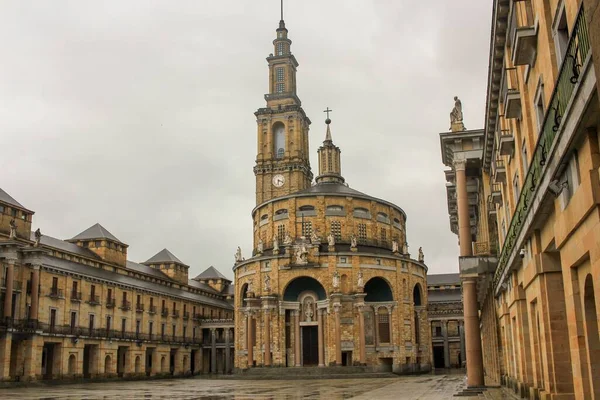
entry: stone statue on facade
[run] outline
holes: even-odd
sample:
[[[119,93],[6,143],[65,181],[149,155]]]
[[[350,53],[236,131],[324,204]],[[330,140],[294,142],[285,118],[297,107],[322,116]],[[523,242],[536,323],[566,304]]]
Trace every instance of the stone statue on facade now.
[[[361,289],[364,288],[363,274],[362,271],[359,270],[357,277],[357,287]]]
[[[419,247],[418,254],[418,261],[420,262],[424,262],[424,254],[422,250],[422,247]]]
[[[289,246],[292,245],[293,241],[293,240],[289,232],[286,232],[283,243],[285,246]]]
[[[406,242],[404,242],[402,250],[402,253],[406,255],[406,254],[410,254],[408,252],[408,243]]]
[[[351,249],[356,249],[357,247],[357,238],[355,234],[352,234],[351,239]]]
[[[308,263],[307,254],[308,256],[308,250],[305,243],[304,242],[297,246],[295,254],[295,262],[296,264],[303,265]]]
[[[312,322],[312,319],[314,315],[314,313],[312,305],[312,302],[309,298],[304,305],[304,309],[305,319],[306,322]]]
[[[279,241],[277,236],[274,236],[273,239],[273,249],[274,253],[278,252],[279,250]]]
[[[332,285],[334,289],[338,289],[340,285],[340,276],[338,272],[336,270],[333,274],[332,281]]]
[[[267,274],[264,279],[264,289],[265,293],[269,294],[271,291],[270,280],[270,276]]]
[[[311,234],[311,239],[310,237],[311,244],[316,245],[320,244],[321,242],[321,238],[315,230]]]
[[[392,243],[392,252],[395,253],[399,253],[399,245],[397,240],[393,240]]]
[[[17,234],[16,236],[17,225],[15,220],[13,219],[11,219],[9,223],[10,225],[10,233],[9,237],[12,239],[16,238]]]
[[[329,247],[330,246],[335,246],[335,239],[334,235],[330,232],[327,237]]]
[[[264,244],[262,239],[259,239],[257,247],[257,254],[262,254],[264,249]]]
[[[454,98],[455,104],[450,114],[451,127],[450,128],[453,132],[457,131],[461,131],[465,130],[463,122],[462,104],[459,98],[456,95]]]
[[[236,252],[234,256],[235,258],[235,262],[238,263],[242,261],[243,261],[241,250],[240,246],[238,246]]]
[[[39,246],[42,235],[41,230],[39,228],[34,232],[35,242],[34,247],[38,247]]]
[[[254,293],[253,286],[253,281],[251,278],[248,282],[247,291],[247,293]]]

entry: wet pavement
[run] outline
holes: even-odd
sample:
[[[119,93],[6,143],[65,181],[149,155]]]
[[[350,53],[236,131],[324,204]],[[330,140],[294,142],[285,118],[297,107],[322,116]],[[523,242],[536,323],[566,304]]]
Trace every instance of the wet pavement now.
[[[43,385],[32,387],[0,389],[0,399],[41,400],[68,399],[188,399],[239,400],[253,399],[262,400],[296,399],[309,400],[339,400],[344,399],[367,400],[374,399],[381,400],[396,399],[417,400],[450,399],[463,387],[464,377],[460,375],[422,375],[393,378],[383,378],[316,380],[248,380],[192,378],[188,379],[92,383],[51,386]],[[483,399],[480,397],[460,397],[464,399]]]

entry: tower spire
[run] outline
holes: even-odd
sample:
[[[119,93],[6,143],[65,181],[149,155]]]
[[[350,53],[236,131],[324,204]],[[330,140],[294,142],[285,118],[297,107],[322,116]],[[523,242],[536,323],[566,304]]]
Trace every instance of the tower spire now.
[[[280,20],[282,21],[284,20],[283,13],[283,0],[281,0],[281,16]]]
[[[327,127],[326,130],[326,136],[322,146],[318,149],[319,163],[319,174],[316,178],[317,183],[344,183],[345,181],[341,174],[341,150],[333,144],[330,126],[332,121],[329,117],[329,113],[334,111],[328,108],[322,112],[328,113],[325,122]]]

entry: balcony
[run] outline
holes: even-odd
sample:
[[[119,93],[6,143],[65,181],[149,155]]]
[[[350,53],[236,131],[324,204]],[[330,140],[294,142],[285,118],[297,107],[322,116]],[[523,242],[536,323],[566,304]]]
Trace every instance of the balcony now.
[[[496,159],[494,163],[494,178],[495,182],[500,183],[506,183],[506,170],[503,159]]]
[[[178,318],[180,316],[179,311],[180,310],[172,310],[172,317],[174,318]]]
[[[194,320],[199,321],[203,319],[202,315],[200,314],[194,314],[193,317]]]
[[[580,7],[559,72],[543,121],[535,149],[531,157],[531,162],[521,190],[500,256],[493,283],[497,290],[507,274],[509,261],[520,246],[519,238],[523,229],[529,221],[529,214],[538,207],[534,202],[532,205],[532,194],[537,191],[544,174],[547,172],[548,158],[550,150],[560,138],[562,123],[569,106],[576,92],[575,88],[582,80],[582,68],[590,57],[590,41],[584,8]]]
[[[127,311],[127,310],[131,310],[131,302],[129,301],[123,300],[120,306],[121,309]]]
[[[88,302],[89,304],[93,306],[101,304],[100,303],[100,296],[96,295],[90,295]]]
[[[144,304],[140,303],[137,303],[136,306],[136,312],[139,313],[143,313],[144,311]]]
[[[518,72],[516,68],[512,67],[513,68],[505,68],[505,72],[503,78],[503,85],[502,94],[503,92],[504,115],[506,119],[510,119],[519,118],[521,115],[521,98],[519,86]]]
[[[189,320],[190,313],[187,311],[186,310],[183,314],[183,319],[187,320],[188,318]]]
[[[537,32],[533,15],[531,0],[518,0],[513,1],[512,16],[510,23],[509,36],[509,44],[512,50],[511,59],[513,65],[533,65],[536,56],[537,44]]]
[[[488,197],[487,208],[489,218],[496,218],[497,213],[496,206],[492,199],[492,195]]]
[[[155,314],[156,312],[156,306],[152,305],[150,306],[149,307],[148,313],[151,314]]]
[[[515,146],[514,141],[514,137],[512,133],[508,130],[502,130],[498,138],[498,151],[500,155],[511,156],[513,155]]]
[[[51,287],[48,294],[49,297],[55,299],[64,299],[64,295],[63,290],[55,287]]]
[[[161,314],[163,317],[167,317],[169,314],[169,310],[166,308],[162,308],[161,313]]]
[[[82,293],[80,292],[75,291],[71,291],[70,296],[70,300],[73,302],[81,302],[82,298]]]
[[[107,298],[106,305],[107,308],[114,308],[116,305],[116,300],[113,298]]]
[[[502,205],[503,201],[502,196],[501,184],[494,184],[492,185],[491,198],[493,203],[495,204]]]

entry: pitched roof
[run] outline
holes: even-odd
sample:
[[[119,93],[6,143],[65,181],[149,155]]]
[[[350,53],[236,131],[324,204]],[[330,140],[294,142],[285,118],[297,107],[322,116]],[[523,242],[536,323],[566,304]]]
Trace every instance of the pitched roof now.
[[[143,263],[144,264],[167,263],[177,263],[183,265],[187,265],[180,260],[167,249],[165,248],[152,257],[148,260]]]
[[[74,237],[70,241],[80,240],[101,239],[107,239],[123,244],[123,243],[102,226],[98,222],[92,226]]]
[[[225,276],[212,266],[210,266],[210,267],[194,278],[193,277],[194,280],[205,279],[221,279],[225,280],[230,281],[229,279],[225,277]]]
[[[126,262],[126,268],[149,275],[162,279],[167,280],[173,280],[165,274],[159,270],[151,267],[128,260]]]
[[[2,189],[0,187],[0,201],[19,208],[25,210],[30,211],[22,205],[6,192]]]
[[[447,274],[427,274],[427,285],[431,285],[457,284],[460,285],[461,281],[460,280],[460,275],[457,273],[451,273]]]
[[[100,256],[90,250],[86,248],[81,247],[75,244],[43,234],[40,239],[40,243],[45,246],[46,246],[64,251],[83,256],[94,259],[100,259]],[[35,233],[31,231],[30,239],[35,242]]]

